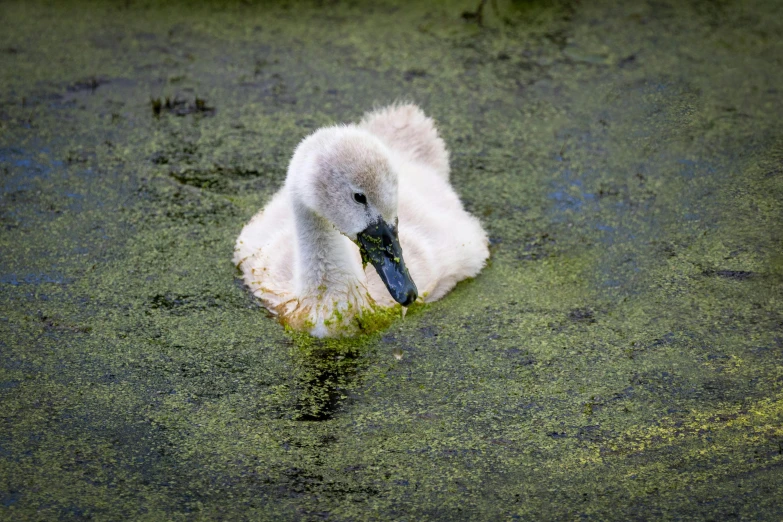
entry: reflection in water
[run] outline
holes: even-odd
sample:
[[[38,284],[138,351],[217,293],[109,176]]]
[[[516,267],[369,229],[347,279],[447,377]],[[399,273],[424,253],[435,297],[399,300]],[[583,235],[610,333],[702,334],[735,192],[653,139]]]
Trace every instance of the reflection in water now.
[[[293,346],[291,350],[293,371],[293,384],[290,389],[293,402],[293,419],[307,421],[321,421],[330,419],[339,409],[341,404],[347,399],[350,391],[361,383],[362,369],[367,363],[368,338],[362,339],[316,339],[305,334],[295,333],[293,341]]]

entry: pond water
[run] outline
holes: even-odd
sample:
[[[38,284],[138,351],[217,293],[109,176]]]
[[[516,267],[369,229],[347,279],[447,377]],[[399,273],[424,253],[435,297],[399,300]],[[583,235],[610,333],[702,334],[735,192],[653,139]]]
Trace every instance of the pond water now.
[[[501,519],[782,519],[783,513],[783,101],[783,10],[779,1],[489,1],[477,16],[478,2],[181,2],[165,3],[3,2],[0,11],[0,287],[0,519],[496,520]],[[483,272],[436,303],[416,308],[376,335],[327,343],[288,333],[245,291],[230,260],[240,228],[282,184],[291,151],[303,137],[322,125],[357,120],[368,108],[400,99],[414,100],[435,118],[452,154],[452,180],[468,209],[482,220],[492,240],[492,258]]]

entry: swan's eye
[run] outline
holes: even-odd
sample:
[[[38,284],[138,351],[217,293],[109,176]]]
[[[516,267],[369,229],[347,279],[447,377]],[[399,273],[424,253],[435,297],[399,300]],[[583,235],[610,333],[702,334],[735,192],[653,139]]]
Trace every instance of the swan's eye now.
[[[360,204],[365,205],[367,204],[367,200],[365,195],[361,193],[354,193],[353,197],[356,202]]]

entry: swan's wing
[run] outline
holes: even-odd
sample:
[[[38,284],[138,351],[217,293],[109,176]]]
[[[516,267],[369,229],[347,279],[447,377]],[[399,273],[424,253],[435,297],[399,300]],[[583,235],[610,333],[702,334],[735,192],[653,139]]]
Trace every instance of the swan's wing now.
[[[292,211],[285,192],[281,191],[259,212],[246,224],[237,239],[233,261],[241,271],[245,282],[254,294],[263,301],[266,307],[276,313],[286,313],[280,307],[291,300],[293,295],[294,233]]]
[[[446,180],[432,176],[421,175],[414,166],[408,170],[410,174],[400,179],[399,196],[399,234],[405,262],[422,298],[427,302],[439,300],[460,280],[476,276],[484,266],[489,254],[487,236],[478,219],[466,212],[456,193]]]
[[[281,189],[264,208],[252,217],[242,230],[236,241],[233,260],[236,265],[241,268],[244,260],[258,253],[261,249],[269,244],[279,232],[286,230],[293,231],[292,211],[288,202],[287,193]]]

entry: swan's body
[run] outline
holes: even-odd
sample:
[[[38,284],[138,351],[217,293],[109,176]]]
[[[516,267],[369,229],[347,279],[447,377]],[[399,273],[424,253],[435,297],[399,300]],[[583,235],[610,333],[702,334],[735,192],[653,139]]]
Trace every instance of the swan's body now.
[[[322,128],[299,143],[289,166],[286,183],[261,212],[257,213],[242,230],[235,248],[234,260],[251,290],[284,323],[319,337],[353,334],[360,328],[356,318],[379,307],[396,307],[396,301],[407,305],[417,297],[428,303],[442,298],[458,281],[478,274],[488,257],[487,238],[478,220],[466,212],[449,182],[448,153],[433,124],[415,105],[397,105],[366,114],[360,124]],[[398,222],[387,230],[398,236],[404,257],[387,253],[387,261],[400,269],[391,276],[394,281],[382,280],[374,265],[364,265],[356,240],[365,246],[367,227]],[[403,282],[409,274],[415,286]]]

